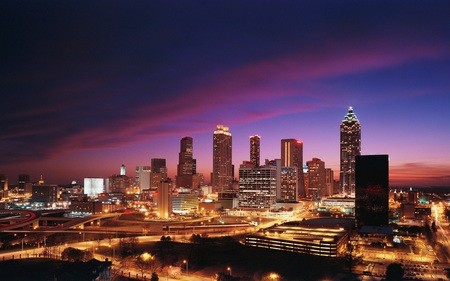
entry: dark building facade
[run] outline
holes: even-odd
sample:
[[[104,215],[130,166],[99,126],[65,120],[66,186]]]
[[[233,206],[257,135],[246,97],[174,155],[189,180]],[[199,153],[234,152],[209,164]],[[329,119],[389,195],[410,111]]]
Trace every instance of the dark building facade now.
[[[355,167],[355,183],[356,187],[355,206],[355,222],[357,227],[366,226],[387,226],[389,222],[389,210],[388,206],[389,194],[389,159],[388,155],[362,155],[356,156]]]
[[[193,137],[183,137],[180,142],[179,163],[177,167],[177,172],[176,183],[177,187],[192,188],[193,180],[194,168],[196,164],[194,166],[193,151]]]

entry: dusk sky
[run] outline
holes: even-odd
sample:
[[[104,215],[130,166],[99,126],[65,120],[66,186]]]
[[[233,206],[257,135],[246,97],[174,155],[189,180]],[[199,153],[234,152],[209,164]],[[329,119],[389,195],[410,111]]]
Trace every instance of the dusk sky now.
[[[10,183],[17,183],[17,174],[26,173],[36,182],[42,174],[46,183],[66,184],[74,180],[82,184],[84,177],[107,177],[119,173],[121,164],[126,165],[127,175],[134,177],[136,165],[150,165],[150,158],[166,158],[170,176],[174,180],[181,137],[192,136],[198,169],[209,180],[212,167],[212,136],[217,124],[228,126],[233,137],[233,163],[237,169],[243,160],[249,160],[249,135],[261,135],[261,160],[280,158],[281,138],[295,138],[304,142],[304,161],[319,158],[339,176],[339,125],[351,105],[362,125],[362,154],[390,154],[390,185],[414,186],[431,185],[450,186],[450,1],[440,1],[151,1],[14,1],[2,2],[0,12],[1,45],[0,82],[2,95],[0,121],[0,174],[7,174]]]

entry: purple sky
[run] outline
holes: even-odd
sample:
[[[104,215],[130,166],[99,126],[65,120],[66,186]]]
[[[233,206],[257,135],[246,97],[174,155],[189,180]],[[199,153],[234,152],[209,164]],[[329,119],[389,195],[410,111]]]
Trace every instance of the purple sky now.
[[[84,177],[105,177],[119,173],[120,165],[125,163],[128,175],[133,176],[136,165],[150,165],[150,158],[166,158],[170,177],[175,175],[180,139],[187,135],[194,138],[194,155],[199,169],[209,179],[212,163],[212,134],[217,124],[228,126],[233,136],[233,162],[236,167],[249,157],[249,135],[261,135],[261,159],[280,159],[280,139],[295,138],[304,141],[304,162],[317,156],[339,175],[339,125],[351,105],[362,124],[362,154],[390,154],[390,185],[450,185],[450,1],[411,2],[405,1],[273,1],[6,1],[0,10],[0,27],[2,35],[0,73],[1,93],[0,174],[7,174],[11,183],[17,183],[17,174],[28,173],[34,182],[42,174],[47,183],[68,183],[73,180],[81,182]]]

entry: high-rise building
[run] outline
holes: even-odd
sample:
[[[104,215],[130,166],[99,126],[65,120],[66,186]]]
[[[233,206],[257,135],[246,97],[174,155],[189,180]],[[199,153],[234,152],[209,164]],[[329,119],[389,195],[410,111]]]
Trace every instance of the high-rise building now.
[[[344,118],[340,125],[340,181],[343,194],[350,195],[354,195],[355,191],[355,157],[361,154],[361,126],[359,121],[357,117],[354,113],[352,107],[350,107],[347,114]]]
[[[281,165],[284,167],[297,167],[298,175],[298,198],[302,198],[306,196],[303,173],[301,173],[303,166],[303,142],[296,139],[281,139]]]
[[[162,181],[166,181],[168,177],[168,173],[166,165],[166,159],[158,158],[152,158],[151,161],[151,172],[150,189],[153,190],[157,190],[160,182]]]
[[[149,166],[136,166],[136,175],[135,180],[139,189],[139,190],[141,194],[143,190],[150,189],[151,169],[151,167]]]
[[[100,194],[105,192],[104,183],[104,179],[102,178],[84,178],[84,194],[85,194],[91,197],[96,197]]]
[[[30,175],[26,174],[19,174],[18,179],[18,185],[19,191],[24,192],[26,187],[27,183],[31,183],[30,179]]]
[[[125,176],[126,174],[126,169],[124,164],[122,164],[120,170],[120,174],[121,176]]]
[[[3,174],[0,174],[0,191],[5,191],[5,193],[8,189],[8,179],[7,175]]]
[[[307,196],[314,199],[321,198],[325,195],[326,185],[326,177],[325,162],[317,158],[311,158],[313,160],[307,161],[308,171],[308,181],[309,185],[307,188]]]
[[[249,168],[241,167],[239,170],[239,208],[255,210],[268,210],[275,209],[277,188],[277,170],[276,166],[267,165],[254,168]]]
[[[388,204],[389,196],[389,162],[388,155],[361,155],[356,156],[355,175],[356,190],[355,199],[355,221],[357,228],[365,225],[370,226],[387,226],[389,222],[389,208]]]
[[[325,168],[325,178],[326,190],[324,195],[327,196],[332,196],[334,193],[334,173],[332,169],[330,168]]]
[[[230,132],[229,133],[229,128],[222,125],[218,125],[213,135],[213,171],[211,175],[211,180],[214,193],[215,192],[231,189],[233,179],[232,174],[232,136]]]
[[[151,161],[151,172],[154,173],[166,173],[167,175],[166,160],[167,159],[158,158],[152,158]]]
[[[183,137],[180,142],[179,163],[177,167],[176,186],[186,188],[192,188],[193,177],[194,171],[193,146],[193,141],[192,137]]]
[[[172,212],[172,183],[168,180],[164,180],[166,181],[160,181],[159,185],[158,186],[157,198],[156,202],[157,202],[158,213],[160,218],[168,218],[171,216]]]
[[[256,135],[254,135],[250,137],[250,161],[253,163],[254,167],[259,167],[260,165],[260,136]]]
[[[280,176],[280,189],[279,196],[277,199],[283,202],[294,202],[298,200],[298,168],[294,166],[290,166],[286,167],[281,167]]]

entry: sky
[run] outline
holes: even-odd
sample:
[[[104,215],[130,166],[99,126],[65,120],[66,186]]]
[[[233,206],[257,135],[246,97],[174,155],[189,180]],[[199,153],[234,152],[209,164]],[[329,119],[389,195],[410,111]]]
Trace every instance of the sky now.
[[[107,177],[120,172],[120,165],[125,164],[127,175],[135,177],[135,166],[150,165],[150,158],[166,158],[170,178],[175,176],[181,137],[193,136],[197,171],[204,174],[208,183],[212,167],[212,136],[217,124],[228,126],[233,138],[233,163],[237,170],[242,161],[249,160],[249,135],[261,135],[261,160],[281,158],[281,139],[294,138],[304,142],[304,161],[319,157],[339,177],[339,126],[351,105],[362,126],[361,154],[389,154],[391,186],[450,186],[450,1],[235,1],[186,1],[24,1],[2,1],[0,12],[1,50],[0,76],[1,94],[0,174],[7,174],[10,183],[17,183],[18,174],[29,174],[34,182],[42,175],[46,183],[68,184],[73,180],[82,183],[85,177]]]

